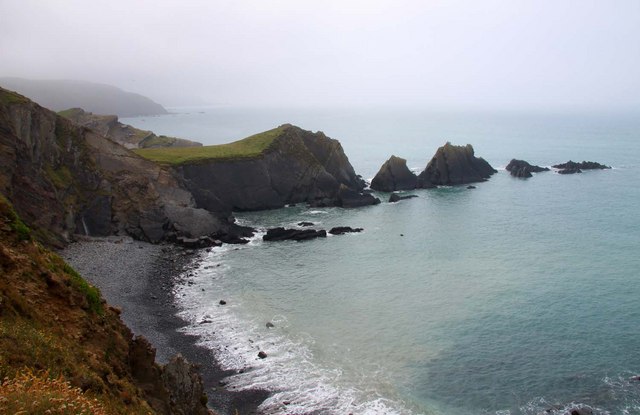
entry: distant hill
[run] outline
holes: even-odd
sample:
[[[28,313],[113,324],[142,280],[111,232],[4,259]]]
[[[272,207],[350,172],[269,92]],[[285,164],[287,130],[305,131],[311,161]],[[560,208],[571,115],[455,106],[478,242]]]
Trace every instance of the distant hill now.
[[[146,97],[138,94],[127,92],[116,87],[108,85],[81,81],[65,80],[37,80],[9,77],[0,78],[0,86],[17,92],[29,98],[54,111],[60,111],[70,108],[79,107],[97,114],[113,114],[123,117],[166,114],[166,109],[159,104]]]

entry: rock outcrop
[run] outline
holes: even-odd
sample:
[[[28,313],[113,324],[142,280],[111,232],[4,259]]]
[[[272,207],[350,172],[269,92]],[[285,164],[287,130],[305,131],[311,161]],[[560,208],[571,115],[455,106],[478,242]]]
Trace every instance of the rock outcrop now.
[[[510,172],[511,176],[522,178],[527,178],[532,177],[532,173],[536,173],[540,172],[549,171],[549,168],[532,165],[527,162],[523,160],[512,159],[506,167],[506,170]]]
[[[589,161],[575,162],[571,161],[551,166],[557,169],[559,174],[569,174],[582,173],[582,170],[609,169],[612,167],[595,162]]]
[[[425,188],[429,188],[441,185],[457,185],[469,183],[486,181],[491,175],[497,172],[484,159],[475,157],[473,148],[469,143],[465,146],[455,146],[448,142],[443,146],[439,148],[424,170],[418,175],[418,187]]]
[[[270,137],[269,145],[261,152],[247,157],[199,159],[179,163],[174,167],[194,196],[198,206],[211,211],[245,211],[269,209],[283,207],[288,204],[307,203],[318,206],[331,206],[354,207],[375,204],[380,200],[362,192],[365,184],[355,173],[339,142],[326,136],[321,132],[313,133],[288,124],[261,134]],[[175,149],[162,149],[164,153]]]
[[[390,192],[400,190],[411,190],[416,188],[418,180],[417,176],[411,172],[407,166],[405,159],[392,155],[381,167],[371,182],[371,189],[379,191]]]
[[[136,155],[118,144],[89,129],[79,126],[20,95],[0,88],[0,190],[22,215],[24,220],[41,233],[40,238],[50,244],[60,247],[76,233],[97,236],[116,234],[127,234],[139,239],[154,242],[162,241],[169,232],[189,237],[199,237],[214,233],[232,233],[234,228],[228,211],[208,211],[198,208],[192,195],[173,171]]]
[[[87,112],[80,108],[72,108],[67,110],[61,111],[57,114],[69,119],[77,124],[88,128],[130,149],[135,148],[176,147],[183,147],[202,146],[201,143],[189,140],[161,135],[159,136],[150,131],[141,130],[126,124],[120,123],[117,115],[99,115]]]
[[[288,240],[303,241],[327,236],[326,230],[304,229],[286,229],[282,227],[278,227],[276,228],[268,229],[267,233],[263,237],[263,241],[281,241]]]
[[[407,195],[403,195],[396,193],[392,193],[389,198],[388,202],[390,203],[394,203],[399,201],[419,197],[416,195],[411,195],[413,194]]]
[[[329,230],[329,233],[333,235],[341,235],[347,233],[358,233],[363,231],[363,228],[352,228],[348,226],[341,226],[337,227],[334,227]]]

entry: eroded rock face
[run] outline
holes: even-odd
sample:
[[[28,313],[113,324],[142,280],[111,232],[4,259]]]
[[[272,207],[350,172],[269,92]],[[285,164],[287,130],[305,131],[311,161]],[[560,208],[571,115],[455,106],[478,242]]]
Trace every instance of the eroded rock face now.
[[[392,155],[381,167],[371,183],[371,188],[375,190],[389,192],[400,190],[412,190],[416,188],[418,179],[408,168],[405,159]]]
[[[212,211],[245,211],[278,208],[288,204],[305,203],[322,206],[361,206],[375,203],[375,198],[361,194],[365,184],[355,173],[339,142],[325,136],[322,132],[313,133],[288,124],[264,153],[252,159],[228,160],[216,160],[180,165],[177,169],[199,206]]]
[[[497,171],[490,166],[488,162],[481,158],[475,157],[473,148],[469,143],[465,146],[455,146],[450,143],[447,143],[438,149],[433,157],[424,170],[418,177],[418,187],[425,188],[434,187],[440,185],[457,185],[476,182],[481,182],[486,180]]]
[[[203,231],[227,232],[234,228],[227,214],[212,214],[196,207],[194,199],[173,172],[138,156],[120,145],[89,129],[81,127],[62,117],[17,94],[0,88],[0,189],[22,214],[25,221],[34,227],[42,230],[42,239],[55,246],[62,246],[76,233],[97,236],[116,234],[127,234],[139,239],[157,243],[169,232],[177,232],[188,237],[200,237]]]
[[[536,173],[550,170],[547,168],[529,164],[529,163],[523,160],[512,159],[506,167],[506,170],[510,172],[511,176],[522,178],[527,178],[532,177],[532,173]]]

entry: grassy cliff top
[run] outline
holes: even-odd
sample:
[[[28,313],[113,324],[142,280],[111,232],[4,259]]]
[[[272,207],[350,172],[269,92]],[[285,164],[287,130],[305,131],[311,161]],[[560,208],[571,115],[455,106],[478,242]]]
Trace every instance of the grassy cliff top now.
[[[150,160],[163,164],[176,165],[209,161],[225,161],[241,159],[249,159],[258,157],[266,151],[276,138],[283,134],[288,126],[284,125],[277,128],[253,135],[244,139],[227,144],[197,147],[139,149],[133,150],[139,155]]]
[[[4,89],[0,87],[0,103],[5,105],[7,104],[20,103],[24,104],[29,102],[29,100],[23,96],[15,92],[8,90]]]

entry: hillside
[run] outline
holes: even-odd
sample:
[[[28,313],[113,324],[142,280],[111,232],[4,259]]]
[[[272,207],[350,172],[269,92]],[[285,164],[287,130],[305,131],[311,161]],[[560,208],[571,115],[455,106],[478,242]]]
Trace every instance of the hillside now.
[[[38,80],[10,77],[0,78],[0,86],[9,89],[16,91],[23,95],[28,97],[43,106],[54,111],[59,111],[71,108],[78,107],[97,114],[115,114],[121,117],[166,114],[166,109],[159,104],[144,96],[126,91],[110,85],[71,80]]]
[[[129,149],[140,148],[179,147],[187,147],[202,146],[202,144],[194,141],[161,135],[159,136],[150,131],[142,130],[126,124],[120,123],[117,115],[100,115],[87,112],[80,108],[73,108],[59,111],[58,114],[72,121],[77,124],[88,128],[105,136]]]
[[[0,413],[113,414],[207,414],[206,400],[197,370],[178,357],[162,368],[154,362],[155,352],[145,339],[134,337],[120,319],[118,310],[108,306],[102,299],[98,290],[90,285],[58,256],[34,240],[30,229],[22,222],[6,199],[0,194],[0,321]]]

